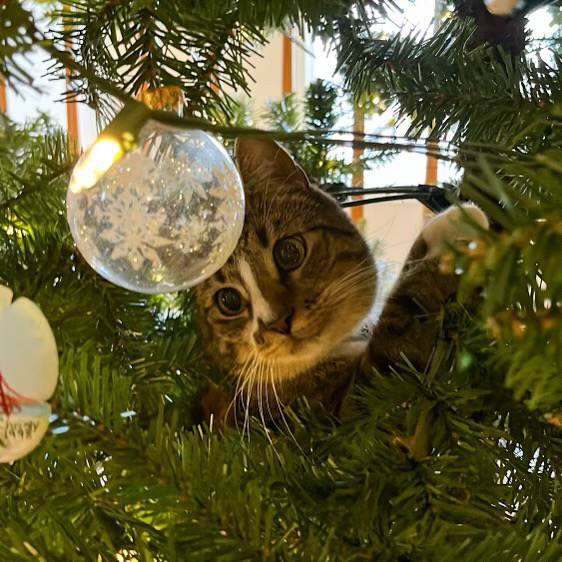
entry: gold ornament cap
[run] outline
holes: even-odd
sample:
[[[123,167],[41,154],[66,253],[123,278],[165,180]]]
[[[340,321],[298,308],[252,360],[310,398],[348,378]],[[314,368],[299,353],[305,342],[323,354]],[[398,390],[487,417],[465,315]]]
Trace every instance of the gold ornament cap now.
[[[140,93],[139,97],[142,102],[151,109],[156,110],[162,110],[174,112],[181,116],[183,112],[184,101],[185,101],[183,93],[180,87],[176,86],[164,86],[152,89],[146,89]]]

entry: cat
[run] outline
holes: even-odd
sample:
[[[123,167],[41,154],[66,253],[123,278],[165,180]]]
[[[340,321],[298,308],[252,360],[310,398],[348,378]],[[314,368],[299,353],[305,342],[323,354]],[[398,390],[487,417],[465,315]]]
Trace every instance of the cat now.
[[[476,236],[469,222],[460,219],[466,213],[475,225],[488,229],[488,219],[478,207],[451,208],[429,221],[414,244],[399,277],[374,325],[372,317],[377,293],[378,279],[376,265],[366,242],[334,198],[311,184],[304,172],[284,149],[273,141],[243,138],[235,142],[235,157],[245,187],[246,199],[245,225],[236,249],[225,265],[194,290],[198,320],[212,356],[218,365],[233,375],[236,382],[235,397],[217,388],[209,388],[202,398],[203,414],[220,426],[235,424],[237,401],[248,412],[267,418],[275,418],[296,398],[305,397],[311,402],[319,402],[330,412],[337,413],[357,375],[366,376],[374,369],[386,370],[404,354],[417,369],[424,369],[438,333],[437,311],[456,293],[459,278],[453,273],[440,271],[441,256],[447,243],[462,244]]]

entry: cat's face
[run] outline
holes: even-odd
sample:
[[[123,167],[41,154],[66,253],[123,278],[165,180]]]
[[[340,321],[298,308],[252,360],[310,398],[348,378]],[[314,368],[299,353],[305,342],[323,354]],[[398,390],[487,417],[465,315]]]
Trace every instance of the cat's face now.
[[[305,175],[285,151],[272,141],[238,140],[236,148],[237,161],[246,189],[246,213],[244,229],[236,250],[222,269],[195,289],[199,320],[217,361],[241,377],[250,376],[252,369],[263,369],[262,376],[283,380],[303,372],[329,356],[336,346],[352,333],[368,314],[373,305],[376,281],[375,268],[366,243],[332,198],[309,185]]]

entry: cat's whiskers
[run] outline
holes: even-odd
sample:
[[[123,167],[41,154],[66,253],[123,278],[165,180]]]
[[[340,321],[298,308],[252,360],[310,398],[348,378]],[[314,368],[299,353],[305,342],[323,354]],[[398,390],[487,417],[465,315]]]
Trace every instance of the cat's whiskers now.
[[[333,287],[343,283],[347,282],[352,279],[359,275],[364,275],[362,274],[368,273],[372,274],[374,270],[373,265],[371,261],[365,259],[355,265],[349,270],[344,274],[337,278],[334,283],[332,283],[326,287],[325,291]]]
[[[248,439],[250,439],[250,419],[251,409],[250,405],[254,396],[258,407],[258,412],[260,413],[265,430],[265,423],[263,414],[262,391],[263,380],[264,378],[263,372],[265,365],[264,360],[254,353],[252,359],[247,368],[240,376],[245,379],[242,388],[247,388],[244,422],[243,426],[242,437],[243,438],[247,427],[248,433]],[[254,387],[257,393],[254,395]],[[269,434],[267,439],[270,439]]]
[[[236,377],[236,385],[233,399],[229,404],[225,414],[225,419],[227,419],[231,409],[234,407],[234,418],[235,424],[237,427],[237,410],[236,406],[240,392],[241,392],[240,387],[241,383],[243,382],[241,377]]]
[[[242,405],[243,403],[243,392],[246,385],[249,384],[249,379],[246,375],[252,362],[256,360],[255,354],[251,354],[242,365],[236,376],[237,381],[233,400],[230,403],[227,409],[225,416],[227,418],[231,408],[234,406],[234,418],[236,427],[238,427],[237,412],[237,405],[240,395],[242,395]]]
[[[284,414],[284,411],[286,407],[280,399],[277,390],[274,377],[271,375],[271,386],[273,390],[279,412],[282,419],[286,428],[288,433],[295,444],[304,458],[308,460],[308,457],[298,442],[288,423],[288,422]]]
[[[337,289],[326,298],[329,299],[329,303],[332,308],[337,305],[346,301],[351,297],[356,297],[357,302],[362,303],[365,296],[365,291],[369,290],[372,291],[372,284],[371,279],[358,277],[358,278],[347,284],[337,287]]]
[[[266,404],[270,418],[275,427],[279,432],[281,429],[275,420],[275,417],[272,412],[269,400],[269,391],[273,385],[273,370],[269,364],[265,374],[267,376],[265,377],[266,383]]]
[[[354,268],[338,279],[326,287],[320,294],[317,302],[326,301],[335,297],[341,300],[349,296],[348,291],[353,288],[355,293],[362,289],[367,288],[371,288],[373,283],[373,272],[372,265],[360,267]]]
[[[250,373],[248,379],[249,383],[249,387],[247,395],[246,402],[242,436],[243,441],[247,427],[248,433],[248,441],[250,441],[250,405],[251,397],[253,392],[255,381],[255,370]]]
[[[264,363],[263,359],[259,359],[256,370],[257,372],[258,385],[257,389],[258,393],[257,398],[258,412],[260,416],[264,429],[265,429],[265,421],[263,413],[262,395],[263,385],[263,375],[262,377]]]
[[[245,369],[239,372],[239,378],[242,382],[241,389],[241,398],[240,403],[245,413],[242,437],[243,437],[247,424],[249,425],[248,412],[250,409],[250,405],[256,379],[256,369],[259,359],[258,354],[252,353],[249,361],[247,361]],[[246,390],[246,405],[244,405],[244,390]]]
[[[372,274],[374,271],[374,267],[371,261],[366,259],[356,264],[344,274],[337,278],[332,285],[339,283],[345,282],[361,274],[368,273]]]
[[[264,360],[260,360],[259,367],[259,384],[258,405],[258,409],[266,437],[277,456],[279,457],[279,454],[274,444],[265,420],[263,405],[263,400],[264,388],[265,390],[265,396],[267,401],[268,376],[267,378],[268,366]]]
[[[238,372],[239,376],[234,403],[242,393],[242,399],[246,390],[244,416],[241,438],[244,439],[246,431],[248,431],[248,440],[250,440],[250,421],[252,396],[255,397],[259,415],[267,438],[275,452],[279,456],[278,452],[273,442],[265,420],[264,399],[271,419],[277,429],[282,430],[275,421],[275,417],[271,411],[269,400],[269,390],[272,389],[276,401],[279,414],[288,433],[303,455],[305,454],[293,433],[284,414],[285,406],[279,396],[275,383],[275,377],[273,365],[252,352]],[[236,427],[238,423],[236,418]]]
[[[352,286],[358,279],[365,280],[372,284],[374,279],[373,269],[372,264],[366,264],[366,265],[354,267],[344,276],[336,280],[336,282],[331,284],[332,289],[335,287],[341,288],[344,287]]]

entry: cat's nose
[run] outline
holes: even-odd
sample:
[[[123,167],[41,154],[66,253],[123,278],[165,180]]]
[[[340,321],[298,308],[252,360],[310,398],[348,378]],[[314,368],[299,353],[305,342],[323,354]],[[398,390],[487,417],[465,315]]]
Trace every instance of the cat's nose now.
[[[295,310],[293,306],[289,311],[284,313],[276,320],[266,325],[265,328],[266,330],[276,332],[282,334],[290,334]]]

